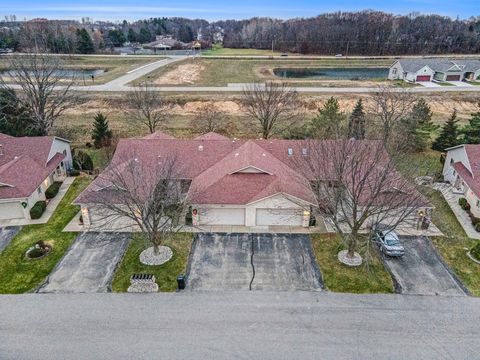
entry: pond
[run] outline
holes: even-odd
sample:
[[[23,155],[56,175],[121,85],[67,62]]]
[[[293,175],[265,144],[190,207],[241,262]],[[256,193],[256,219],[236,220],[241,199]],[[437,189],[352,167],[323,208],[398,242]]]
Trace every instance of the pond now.
[[[315,80],[365,80],[379,78],[387,79],[389,68],[275,68],[273,71],[277,77],[285,78]]]
[[[95,77],[104,73],[106,71],[103,69],[60,69],[52,71],[53,76],[64,78],[72,78],[72,77],[81,79],[84,78],[91,78],[93,74],[94,78]],[[0,75],[11,76],[15,74],[15,71],[11,70],[1,71]]]

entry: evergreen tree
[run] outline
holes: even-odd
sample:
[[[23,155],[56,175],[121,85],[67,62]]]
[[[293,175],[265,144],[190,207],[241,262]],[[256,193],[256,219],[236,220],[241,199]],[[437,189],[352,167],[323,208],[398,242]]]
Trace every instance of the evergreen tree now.
[[[87,30],[85,29],[77,29],[76,36],[77,34],[77,52],[83,54],[91,54],[95,52],[95,50],[93,42]]]
[[[456,118],[456,110],[454,110],[450,118],[442,127],[440,135],[436,138],[432,145],[432,149],[439,151],[445,151],[445,149],[458,145],[462,142],[458,138],[459,136],[458,121]]]
[[[178,35],[178,39],[183,42],[187,43],[193,41],[194,39],[194,35],[191,27],[185,24],[182,24],[179,29]]]
[[[136,42],[137,40],[137,35],[133,29],[131,28],[129,28],[127,38],[129,42]]]
[[[422,151],[426,149],[430,140],[432,132],[439,128],[432,121],[432,112],[426,101],[421,97],[414,105],[408,117],[404,121],[406,136],[405,140],[411,149],[415,151]]]
[[[0,133],[18,137],[23,136],[39,136],[43,134],[35,127],[30,116],[27,109],[20,105],[14,90],[10,89],[0,89]]]
[[[309,129],[310,136],[315,138],[326,139],[335,138],[339,136],[342,129],[343,121],[345,120],[345,116],[340,110],[339,104],[337,100],[332,96],[324,105],[323,107],[318,109],[318,113],[316,117],[312,120]]]
[[[479,111],[471,114],[471,117],[468,125],[466,125],[462,131],[464,138],[464,142],[470,144],[480,144],[480,103],[479,101],[478,108],[479,106]]]
[[[108,38],[113,46],[122,46],[126,39],[122,31],[120,30],[110,30],[108,33]]]
[[[94,147],[99,148],[110,145],[112,136],[112,133],[109,127],[107,119],[102,113],[96,113],[98,114],[94,117],[94,121],[92,133],[92,138],[94,142]]]
[[[361,99],[359,99],[349,119],[348,132],[349,138],[354,138],[358,140],[363,140],[365,137],[365,121],[366,123],[365,114],[363,108],[363,104]]]
[[[149,27],[144,27],[140,29],[140,32],[137,38],[137,40],[141,43],[147,43],[151,41],[152,40],[152,36],[150,30],[147,28]]]

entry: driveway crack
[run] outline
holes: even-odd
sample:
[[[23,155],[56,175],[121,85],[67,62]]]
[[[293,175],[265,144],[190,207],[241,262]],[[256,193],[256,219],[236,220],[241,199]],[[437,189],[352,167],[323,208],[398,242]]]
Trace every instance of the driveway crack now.
[[[252,268],[252,277],[249,285],[249,289],[251,292],[252,288],[252,284],[254,280],[255,276],[255,268],[253,260],[254,256],[254,238],[253,234],[248,235],[251,237],[251,258],[250,260]]]

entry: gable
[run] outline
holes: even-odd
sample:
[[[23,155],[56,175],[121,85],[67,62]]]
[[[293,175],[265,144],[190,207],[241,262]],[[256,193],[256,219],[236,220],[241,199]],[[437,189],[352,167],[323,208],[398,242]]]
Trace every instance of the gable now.
[[[232,172],[229,174],[244,173],[249,173],[266,174],[271,175],[273,174],[269,172],[261,169],[257,167],[251,165]]]

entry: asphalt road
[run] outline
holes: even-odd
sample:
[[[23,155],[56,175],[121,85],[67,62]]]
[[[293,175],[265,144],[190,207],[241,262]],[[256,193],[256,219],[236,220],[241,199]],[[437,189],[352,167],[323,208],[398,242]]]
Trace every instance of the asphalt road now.
[[[130,242],[131,235],[127,233],[108,233],[84,232],[78,236],[66,254],[50,274],[46,282],[39,290],[40,293],[79,293],[106,292],[110,291],[112,279],[116,268],[118,264],[121,260]]]
[[[191,290],[207,290],[211,291],[230,290],[267,290],[271,291],[314,290],[321,290],[320,273],[313,254],[309,237],[304,234],[215,234],[198,234],[191,259],[189,275],[187,281],[187,287]]]
[[[1,360],[16,359],[240,359],[434,359],[479,359],[478,344],[480,333],[480,299],[469,297],[444,297],[389,295],[352,295],[321,292],[231,292],[221,293],[187,292],[171,294],[44,294],[10,295],[0,296],[0,356]]]
[[[404,294],[429,295],[440,295],[465,296],[465,292],[438,256],[429,239],[422,236],[417,237],[413,236],[401,236],[400,239],[404,246],[405,250],[405,255],[400,258],[395,258],[384,256],[382,258],[385,264],[389,269],[400,287],[400,292]]]

